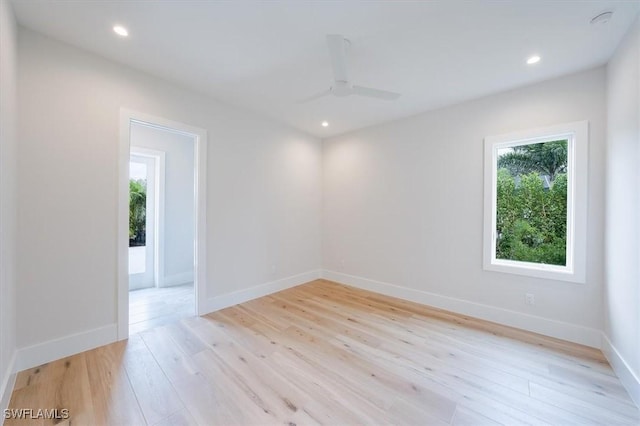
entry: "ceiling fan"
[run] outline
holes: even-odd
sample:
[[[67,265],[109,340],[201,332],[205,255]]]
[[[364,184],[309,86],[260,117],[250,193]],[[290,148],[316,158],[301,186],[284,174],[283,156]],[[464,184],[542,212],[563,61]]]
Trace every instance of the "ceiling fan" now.
[[[346,61],[346,49],[350,45],[350,41],[341,35],[327,35],[326,37],[332,64],[334,82],[329,89],[309,97],[302,99],[297,103],[304,103],[329,95],[340,97],[355,95],[385,100],[396,100],[401,94],[393,92],[367,87],[355,85],[349,80]]]

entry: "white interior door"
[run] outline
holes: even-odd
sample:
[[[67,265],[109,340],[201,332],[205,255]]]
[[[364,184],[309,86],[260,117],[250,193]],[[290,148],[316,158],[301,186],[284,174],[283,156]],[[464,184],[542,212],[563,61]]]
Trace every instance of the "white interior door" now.
[[[152,157],[133,154],[130,157],[130,179],[136,182],[136,192],[143,186],[146,202],[144,202],[144,230],[141,230],[141,222],[139,218],[140,209],[135,211],[136,218],[130,217],[130,221],[135,221],[138,226],[134,227],[134,232],[130,232],[129,261],[129,290],[152,287],[156,286],[155,266],[156,222],[156,159]],[[130,197],[130,203],[136,203]]]

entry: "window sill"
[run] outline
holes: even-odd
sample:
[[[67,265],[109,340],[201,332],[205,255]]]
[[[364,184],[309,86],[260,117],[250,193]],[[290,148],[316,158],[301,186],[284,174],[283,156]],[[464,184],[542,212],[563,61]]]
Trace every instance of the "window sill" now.
[[[569,282],[583,284],[585,280],[584,274],[579,274],[566,267],[554,265],[540,264],[524,262],[504,260],[493,260],[493,262],[484,265],[484,270],[495,272],[500,272],[545,279]]]

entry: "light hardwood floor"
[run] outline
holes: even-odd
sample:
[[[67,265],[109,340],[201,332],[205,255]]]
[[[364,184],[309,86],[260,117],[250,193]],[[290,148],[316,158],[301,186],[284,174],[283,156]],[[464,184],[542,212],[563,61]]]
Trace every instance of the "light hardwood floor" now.
[[[160,288],[152,288],[135,290],[129,292],[129,333],[133,334],[159,326],[175,322],[180,319],[195,316],[195,305],[194,288],[193,283],[183,285]]]
[[[176,323],[141,332],[128,339],[19,373],[10,405],[15,408],[69,408],[71,425],[117,424],[140,425],[326,424],[495,425],[640,424],[640,413],[599,351],[589,348],[453,314],[320,280],[204,316],[184,319]],[[25,421],[7,420],[5,425],[24,425]]]

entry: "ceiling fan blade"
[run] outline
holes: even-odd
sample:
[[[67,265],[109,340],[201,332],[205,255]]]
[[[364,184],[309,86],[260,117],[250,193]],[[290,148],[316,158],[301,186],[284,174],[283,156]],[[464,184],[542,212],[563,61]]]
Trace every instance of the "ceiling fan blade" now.
[[[325,96],[330,94],[331,93],[330,89],[329,89],[313,95],[309,97],[298,100],[297,103],[300,104],[309,102]]]
[[[326,35],[327,42],[329,49],[333,71],[335,81],[340,81],[345,82],[349,81],[348,78],[346,61],[345,40],[343,35]]]
[[[376,89],[367,87],[359,86],[354,85],[352,88],[351,93],[357,95],[376,98],[386,100],[394,100],[402,96],[398,93]]]

